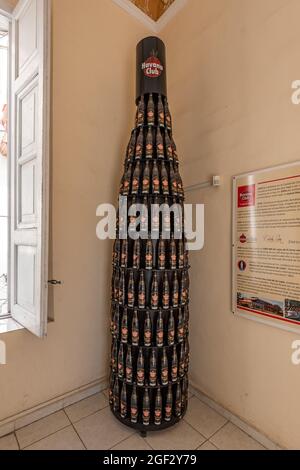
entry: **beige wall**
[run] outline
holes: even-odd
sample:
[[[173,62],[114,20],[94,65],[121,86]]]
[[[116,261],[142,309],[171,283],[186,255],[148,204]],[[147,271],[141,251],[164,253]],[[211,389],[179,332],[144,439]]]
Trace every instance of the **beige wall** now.
[[[8,365],[0,369],[0,420],[89,383],[106,375],[109,343],[108,331],[111,252],[111,242],[100,242],[96,237],[96,207],[102,202],[115,202],[124,154],[134,116],[135,50],[136,43],[146,34],[144,27],[109,0],[53,0],[53,91],[52,190],[52,247],[53,259],[52,276],[64,281],[64,286],[54,290],[54,303],[55,323],[49,325],[49,337],[43,342],[25,331],[0,336],[6,341]]]
[[[204,251],[191,254],[192,271],[191,348],[191,379],[197,387],[282,445],[300,448],[299,415],[300,367],[291,365],[291,343],[300,336],[233,316],[231,312],[231,177],[235,174],[296,160],[300,154],[300,108],[291,104],[291,81],[299,78],[300,0],[189,0],[189,6],[167,26],[162,36],[168,47],[169,98],[172,105],[176,139],[184,166],[183,171],[185,185],[204,181],[214,174],[223,175],[223,186],[219,190],[209,189],[190,194],[189,201],[206,203],[206,242]]]
[[[203,391],[281,444],[295,448],[300,446],[299,417],[300,368],[291,364],[291,342],[299,336],[232,316],[230,307],[231,177],[237,173],[299,159],[300,139],[300,107],[292,106],[290,100],[290,82],[299,78],[299,0],[189,0],[189,5],[162,32],[168,48],[169,94],[174,116],[175,136],[181,154],[186,185],[205,180],[212,174],[222,174],[224,183],[220,190],[203,190],[190,195],[191,202],[204,202],[206,206],[206,245],[202,252],[192,254],[192,307],[191,314],[192,382]],[[100,202],[115,201],[124,151],[134,113],[135,43],[147,33],[143,27],[109,0],[53,0],[53,163],[52,233],[53,277],[64,280],[64,286],[54,290],[55,323],[50,325],[48,340],[40,341],[24,331],[7,335],[8,365],[0,369],[0,420],[102,377],[107,374],[108,341],[109,288],[111,244],[97,241],[95,209]]]

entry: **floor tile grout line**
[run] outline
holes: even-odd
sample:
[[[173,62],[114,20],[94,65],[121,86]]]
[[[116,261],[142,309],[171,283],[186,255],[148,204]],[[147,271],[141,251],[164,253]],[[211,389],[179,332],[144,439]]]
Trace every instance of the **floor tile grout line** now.
[[[207,402],[202,398],[195,393],[194,393],[193,397],[197,398],[199,401],[210,408],[218,414],[224,418],[227,419],[228,423],[230,423],[236,427],[241,431],[244,433],[253,440],[262,446],[265,450],[271,450],[267,447],[246,431],[243,428],[243,427],[236,422],[235,421],[236,416],[234,414],[230,417],[226,417],[225,413],[224,414],[219,411],[211,404]],[[226,413],[227,410],[220,405],[216,402],[214,402],[214,400],[207,397],[208,399],[209,400],[216,404],[218,408],[223,408]],[[266,438],[271,442],[274,442],[267,437]],[[241,422],[247,425],[242,419]],[[229,412],[231,416],[231,414],[233,413]],[[253,429],[255,431],[256,431],[254,427]],[[261,436],[265,437],[263,434]],[[278,444],[272,443],[276,445]]]
[[[228,419],[221,427],[208,438],[208,441],[216,447],[219,449],[217,450],[221,450],[216,444],[211,441],[212,438],[218,433],[227,425],[231,422]]]
[[[84,402],[84,401],[96,396],[97,395],[103,395],[104,399],[107,400],[109,399],[105,396],[104,391],[100,391],[87,397],[68,405],[63,405],[62,410],[64,410],[64,411],[68,408],[72,407],[73,406],[81,403]],[[109,406],[108,404],[107,406]]]
[[[13,433],[17,442],[17,444],[20,452],[21,448],[19,441],[17,437],[16,431],[13,432]]]
[[[144,440],[146,441],[147,445],[149,445],[151,449],[151,450],[155,451],[155,450],[151,445],[149,442],[147,437],[145,437]]]
[[[129,439],[136,434],[138,435],[140,433],[137,431],[133,431],[131,435],[130,435],[118,442],[119,443],[113,444],[115,445],[108,450],[114,450],[115,447],[120,444],[125,442],[125,441]]]
[[[229,420],[229,423],[236,427],[238,429],[246,435],[251,439],[257,443],[261,446],[266,450],[270,450],[268,449],[261,443],[253,437],[247,432],[239,426],[233,422],[234,421]]]
[[[204,439],[206,439],[206,437],[202,434],[189,423],[184,419],[186,418],[183,418],[182,422],[183,421],[192,429],[196,432]]]
[[[104,410],[110,406],[108,405],[104,406],[105,407],[98,409],[100,410],[95,411],[92,413],[82,417],[82,418],[79,419],[73,422],[73,420],[72,422],[70,417],[69,419],[71,422],[71,424],[76,424],[83,420],[96,414]],[[63,411],[64,410],[67,415],[67,413],[64,407]]]
[[[40,439],[37,440],[31,443],[23,448],[20,447],[20,450],[25,450],[33,445],[38,443],[45,439],[54,435],[57,433],[66,429],[71,426],[70,425],[70,424],[67,425],[61,428],[56,430],[56,431],[45,436]]]
[[[59,409],[45,416],[34,421],[33,422],[19,428],[14,430],[14,431],[17,437],[17,432],[18,432],[31,426],[40,421],[45,420],[51,416],[52,416],[61,412],[64,411],[64,408]],[[68,417],[67,415],[68,422],[69,421],[70,421]],[[65,412],[64,414],[66,414]]]
[[[201,450],[202,445],[203,447],[208,441],[209,443],[209,439],[206,440],[201,444],[200,445],[196,450]]]
[[[71,425],[74,431],[78,437],[84,448],[84,450],[88,450],[84,442],[76,429],[73,423]]]

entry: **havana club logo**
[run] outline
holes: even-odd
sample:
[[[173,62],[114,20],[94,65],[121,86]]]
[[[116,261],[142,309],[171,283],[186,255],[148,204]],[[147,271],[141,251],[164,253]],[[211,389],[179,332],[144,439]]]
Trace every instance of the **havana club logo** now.
[[[154,52],[153,52],[151,57],[149,57],[146,61],[142,63],[142,69],[144,73],[145,76],[149,78],[158,78],[163,73],[164,69],[164,68],[161,62]]]

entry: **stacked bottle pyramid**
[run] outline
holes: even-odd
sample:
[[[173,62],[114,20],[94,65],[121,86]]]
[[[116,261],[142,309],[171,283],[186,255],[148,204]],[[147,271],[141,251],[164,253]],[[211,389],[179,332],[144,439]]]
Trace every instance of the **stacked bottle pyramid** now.
[[[113,262],[111,334],[113,339],[111,357],[110,401],[111,409],[117,418],[126,424],[141,430],[157,430],[173,425],[184,416],[187,407],[188,389],[189,345],[188,339],[189,307],[189,264],[183,228],[178,214],[167,211],[161,214],[152,209],[165,204],[170,207],[176,204],[183,210],[184,195],[182,182],[178,168],[178,156],[172,134],[172,122],[167,100],[158,94],[142,96],[138,104],[136,123],[127,149],[124,174],[121,182],[120,195],[126,196],[128,206],[142,204],[149,212],[140,214],[140,239],[120,238],[120,213],[118,218],[117,237],[114,247]],[[129,216],[127,224],[133,223],[135,218]],[[174,234],[180,226],[180,238]],[[167,240],[162,235],[162,230],[169,235]]]

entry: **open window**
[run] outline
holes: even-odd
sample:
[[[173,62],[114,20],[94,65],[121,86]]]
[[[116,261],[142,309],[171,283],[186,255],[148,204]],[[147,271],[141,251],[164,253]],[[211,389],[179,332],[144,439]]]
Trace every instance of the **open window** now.
[[[8,154],[10,181],[8,192],[8,241],[9,245],[8,282],[8,312],[12,318],[37,336],[44,337],[47,331],[48,256],[49,168],[49,113],[50,43],[50,0],[19,0],[14,10],[9,16],[9,58],[10,68],[8,114],[9,118],[8,133]]]
[[[8,314],[8,250],[9,246],[8,239],[8,186],[8,133],[8,78],[9,64],[8,60],[9,48],[9,21],[3,17],[0,20],[0,319]]]

